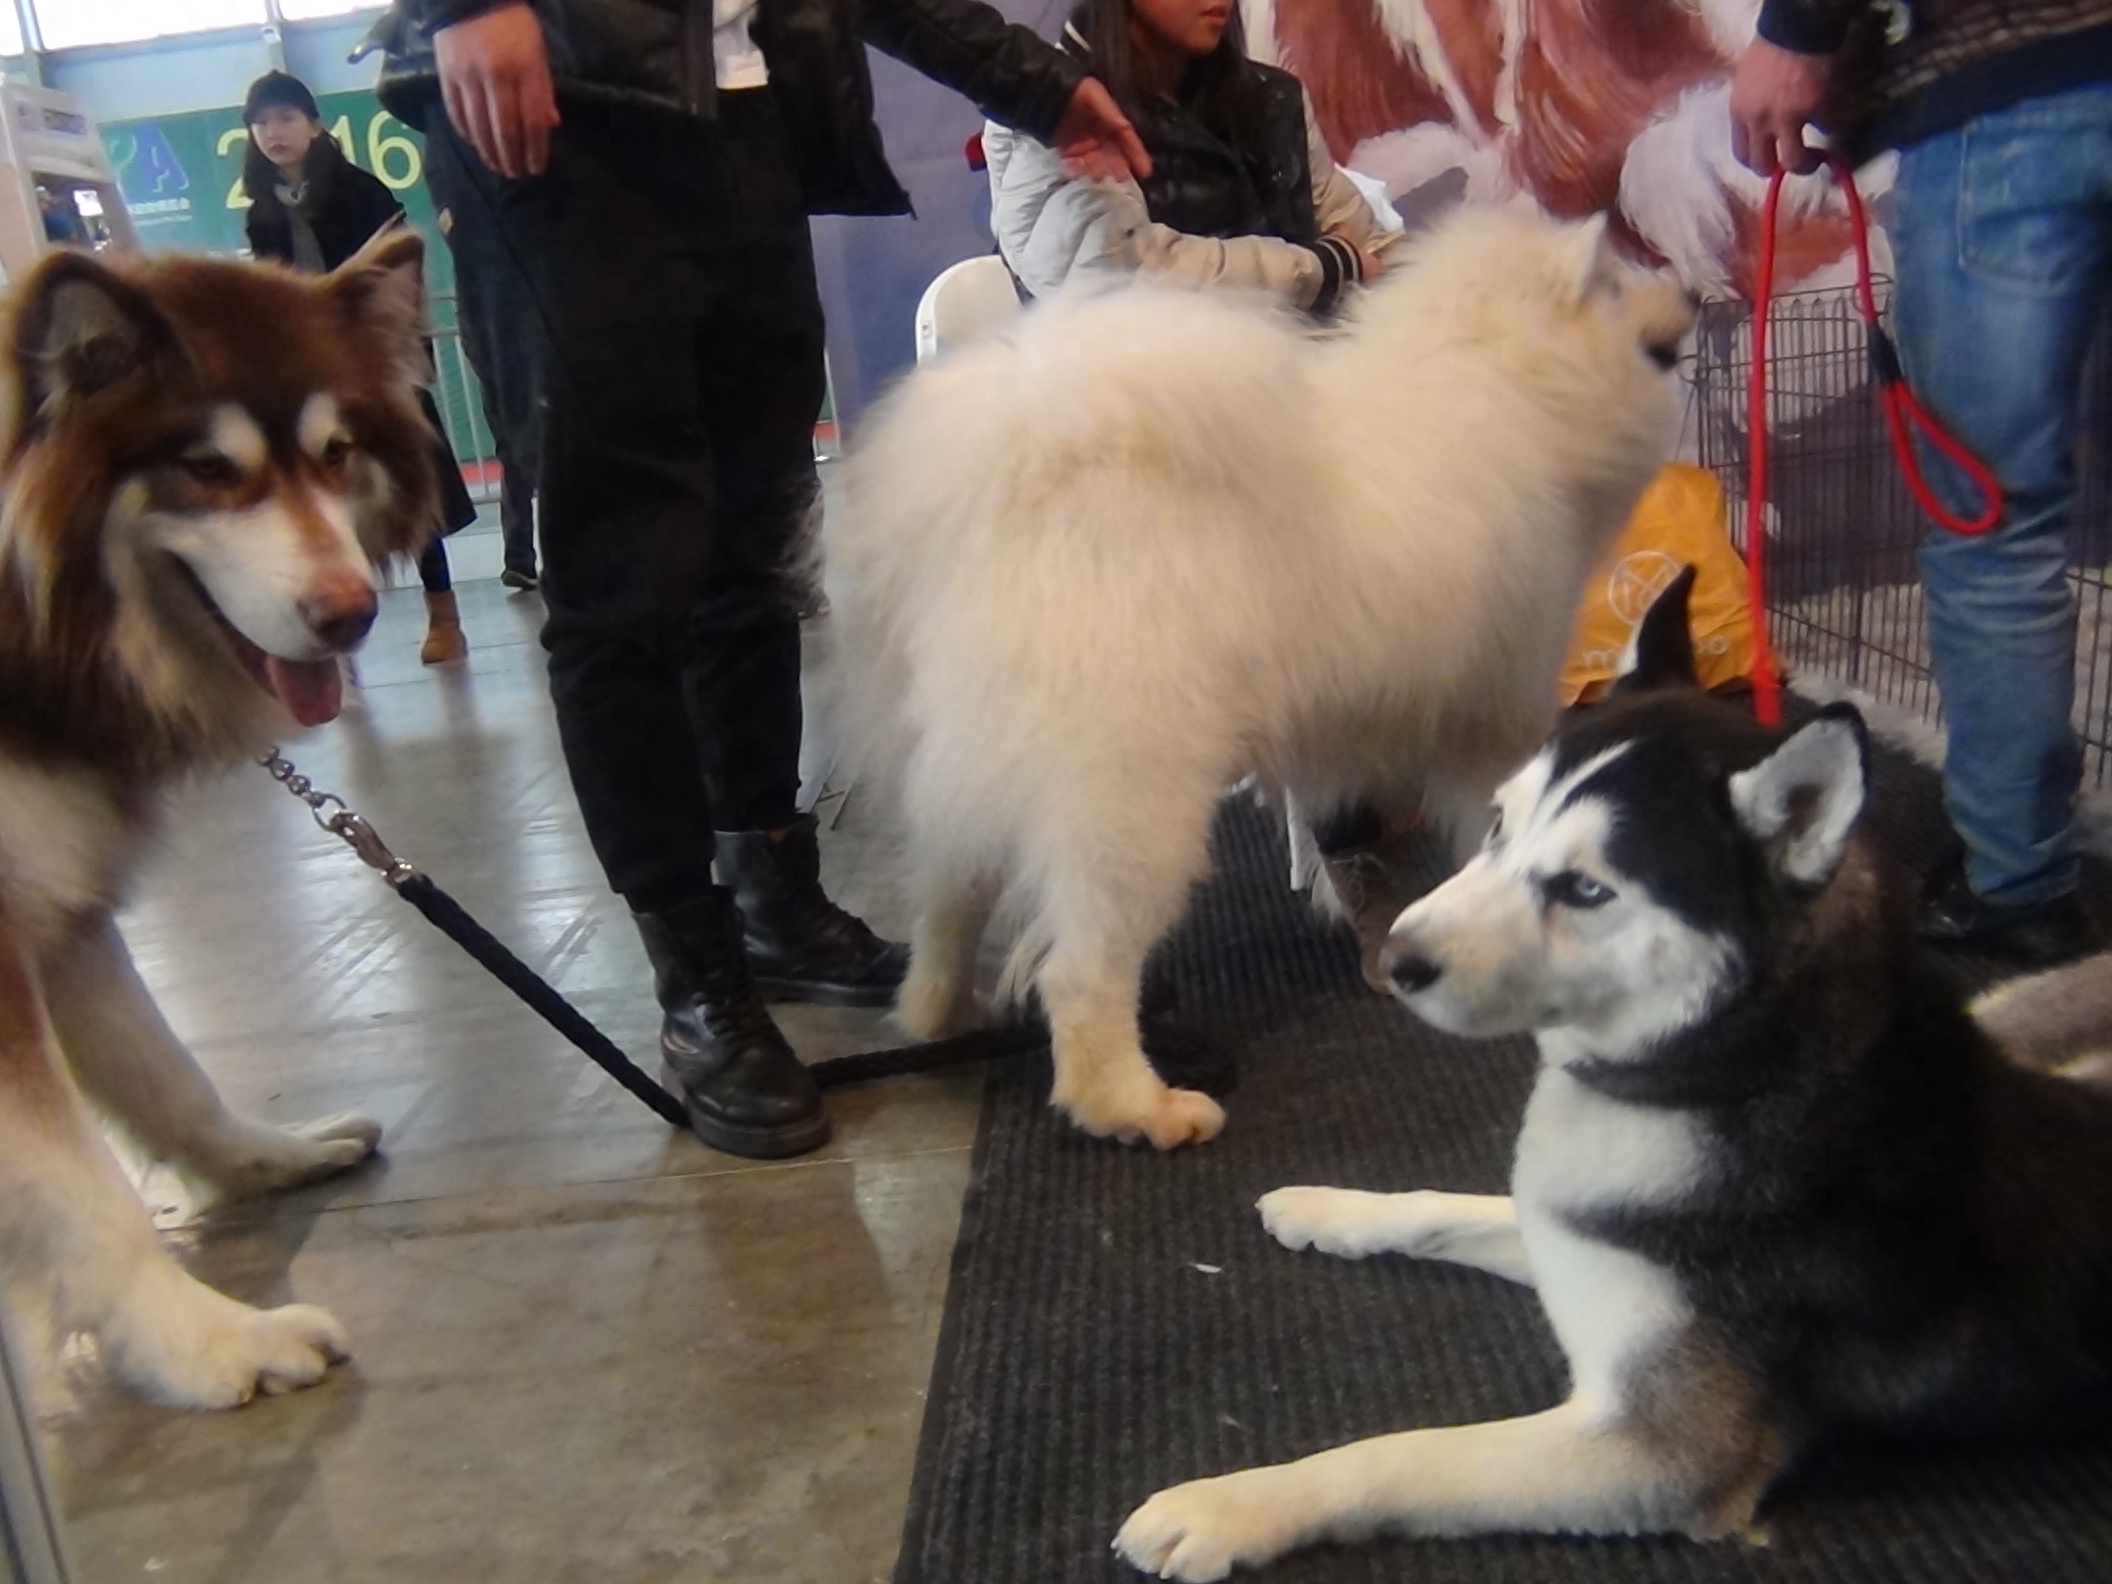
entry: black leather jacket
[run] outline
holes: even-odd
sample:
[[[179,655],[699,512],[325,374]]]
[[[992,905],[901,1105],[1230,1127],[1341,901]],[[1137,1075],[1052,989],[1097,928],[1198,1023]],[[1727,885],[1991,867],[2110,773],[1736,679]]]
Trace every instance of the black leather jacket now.
[[[887,164],[873,113],[873,91],[863,45],[868,42],[974,101],[987,117],[1048,140],[1085,72],[1046,41],[977,0],[760,0],[752,34],[767,63],[770,87],[787,124],[811,213],[896,214],[909,212],[908,198]],[[560,100],[571,96],[707,118],[715,105],[711,0],[529,0],[544,29]],[[417,128],[439,104],[431,33],[489,9],[493,0],[396,0],[367,41],[388,53],[377,89],[386,108]]]

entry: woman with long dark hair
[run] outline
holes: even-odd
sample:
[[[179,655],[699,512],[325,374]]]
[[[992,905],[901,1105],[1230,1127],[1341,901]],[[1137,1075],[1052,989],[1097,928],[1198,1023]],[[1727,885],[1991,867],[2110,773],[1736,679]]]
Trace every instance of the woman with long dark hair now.
[[[1144,141],[1154,166],[1143,181],[1089,180],[1069,172],[1057,151],[992,122],[983,135],[993,198],[992,224],[1005,260],[1028,293],[1045,296],[1077,272],[1145,275],[1192,284],[1260,290],[1324,317],[1352,286],[1375,275],[1388,232],[1355,183],[1334,165],[1297,78],[1249,59],[1234,0],[1086,0],[1064,31],[1063,46],[1106,84]]]
[[[244,156],[243,185],[250,202],[245,224],[252,255],[318,274],[334,269],[386,225],[403,217],[403,208],[380,180],[354,165],[323,126],[314,94],[296,77],[273,70],[250,84],[243,113],[251,136]],[[461,660],[467,651],[443,539],[435,535],[418,561],[429,621],[420,659],[428,665]],[[420,396],[435,437],[435,460],[441,479],[444,535],[474,522],[476,513],[429,391]]]

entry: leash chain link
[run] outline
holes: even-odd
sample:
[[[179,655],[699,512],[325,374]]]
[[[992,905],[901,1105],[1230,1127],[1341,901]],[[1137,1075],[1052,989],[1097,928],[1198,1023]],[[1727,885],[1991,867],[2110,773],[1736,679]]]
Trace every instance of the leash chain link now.
[[[303,774],[273,746],[257,761],[272,777],[306,805],[319,828],[342,839],[363,862],[380,873],[390,886],[399,886],[417,872],[412,865],[396,857],[365,818],[349,808],[338,795],[317,789],[309,778]]]

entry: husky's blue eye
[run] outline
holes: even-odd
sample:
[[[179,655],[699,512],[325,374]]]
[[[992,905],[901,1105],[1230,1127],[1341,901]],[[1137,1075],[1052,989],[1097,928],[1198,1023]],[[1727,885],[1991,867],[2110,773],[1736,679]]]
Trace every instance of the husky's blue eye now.
[[[1594,909],[1613,900],[1614,893],[1610,887],[1578,871],[1565,871],[1544,882],[1544,893],[1549,903],[1579,909]]]

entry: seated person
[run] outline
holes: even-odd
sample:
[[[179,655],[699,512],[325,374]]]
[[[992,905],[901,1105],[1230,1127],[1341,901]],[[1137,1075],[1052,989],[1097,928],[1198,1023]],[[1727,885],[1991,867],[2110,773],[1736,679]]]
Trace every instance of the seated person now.
[[[1351,285],[1372,278],[1389,234],[1355,183],[1334,165],[1297,78],[1249,59],[1233,0],[1087,0],[1064,30],[1062,46],[1105,82],[1139,132],[1154,164],[1145,181],[1097,181],[1070,175],[1057,152],[1025,135],[990,123],[983,136],[993,199],[992,223],[1003,258],[1028,294],[1046,296],[1077,272],[1137,274],[1188,284],[1263,291],[1321,317],[1331,313]]]

